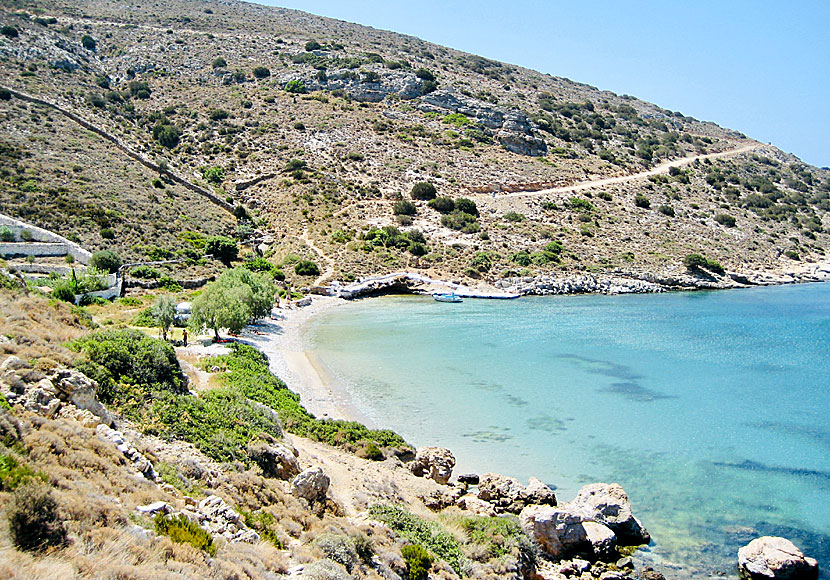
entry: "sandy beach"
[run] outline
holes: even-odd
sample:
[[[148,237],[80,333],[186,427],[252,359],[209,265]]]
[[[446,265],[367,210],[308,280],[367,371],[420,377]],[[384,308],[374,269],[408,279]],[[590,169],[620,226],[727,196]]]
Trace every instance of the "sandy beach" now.
[[[248,327],[242,333],[241,340],[256,347],[269,357],[271,371],[286,383],[291,390],[299,394],[304,407],[319,418],[355,420],[371,426],[371,421],[356,408],[348,394],[328,373],[312,351],[305,350],[301,335],[303,326],[313,317],[327,310],[347,303],[343,299],[314,295],[310,305],[301,307],[275,308],[270,318]]]

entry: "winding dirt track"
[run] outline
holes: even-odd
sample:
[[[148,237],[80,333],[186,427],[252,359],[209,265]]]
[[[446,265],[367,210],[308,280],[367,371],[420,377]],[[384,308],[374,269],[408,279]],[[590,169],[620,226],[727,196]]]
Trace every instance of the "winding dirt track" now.
[[[508,198],[560,193],[574,192],[637,180],[660,174],[665,174],[669,172],[670,167],[681,167],[689,165],[699,160],[722,158],[736,155],[764,147],[762,143],[753,143],[736,148],[716,153],[698,155],[667,161],[649,170],[629,175],[580,182],[567,186],[531,191],[524,191],[501,194],[497,194],[497,198]]]
[[[323,261],[326,262],[327,267],[325,271],[314,281],[313,286],[319,286],[328,278],[332,277],[334,273],[334,269],[335,265],[334,261],[315,245],[314,244],[309,237],[308,227],[303,232],[301,238],[308,247],[317,254],[318,254]]]

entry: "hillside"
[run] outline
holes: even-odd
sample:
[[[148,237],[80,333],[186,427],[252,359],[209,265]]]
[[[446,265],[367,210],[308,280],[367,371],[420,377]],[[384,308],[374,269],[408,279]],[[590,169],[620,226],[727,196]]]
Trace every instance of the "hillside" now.
[[[423,271],[432,276],[494,283],[501,278],[539,274],[609,273],[671,277],[685,274],[684,257],[697,252],[739,276],[772,275],[826,260],[830,173],[736,132],[627,96],[427,43],[415,38],[287,10],[234,2],[136,2],[15,0],[4,4],[0,16],[6,32],[0,37],[0,85],[50,102],[103,130],[123,147],[88,130],[57,109],[29,102],[3,90],[0,111],[3,121],[0,211],[74,237],[92,249],[110,247],[133,259],[153,254],[154,245],[171,252],[188,250],[186,231],[254,238],[267,258],[277,264],[303,257],[334,265],[331,276],[342,281],[404,269]],[[433,184],[441,201],[411,200],[412,187],[420,181]],[[144,166],[124,153],[125,147],[146,159]],[[175,176],[198,186],[185,189]],[[309,284],[314,278],[300,277],[294,283]]]

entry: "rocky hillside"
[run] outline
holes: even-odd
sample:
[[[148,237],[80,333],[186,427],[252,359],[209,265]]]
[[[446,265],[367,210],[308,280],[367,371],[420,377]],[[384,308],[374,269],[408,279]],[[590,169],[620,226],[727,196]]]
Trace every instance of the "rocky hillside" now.
[[[435,276],[493,283],[504,278],[592,273],[720,278],[721,269],[683,265],[688,254],[698,254],[739,277],[793,270],[826,259],[830,173],[733,131],[623,95],[424,42],[419,39],[283,9],[233,2],[174,1],[152,2],[12,0],[0,7],[0,116],[5,130],[0,140],[1,211],[78,239],[91,248],[113,247],[129,257],[188,250],[188,232],[231,234],[254,241],[274,264],[305,258],[333,267],[327,277],[347,282],[361,276],[409,269]],[[34,96],[55,106],[24,100]]]

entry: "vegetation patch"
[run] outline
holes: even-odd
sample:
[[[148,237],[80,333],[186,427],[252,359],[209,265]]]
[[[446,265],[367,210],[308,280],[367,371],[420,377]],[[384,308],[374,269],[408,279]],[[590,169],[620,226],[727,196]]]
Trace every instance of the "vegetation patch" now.
[[[189,544],[198,549],[204,551],[212,556],[216,555],[216,547],[213,542],[211,535],[185,516],[181,514],[175,517],[164,516],[163,514],[158,514],[154,520],[154,525],[156,533],[168,536],[173,542],[183,544]]]

